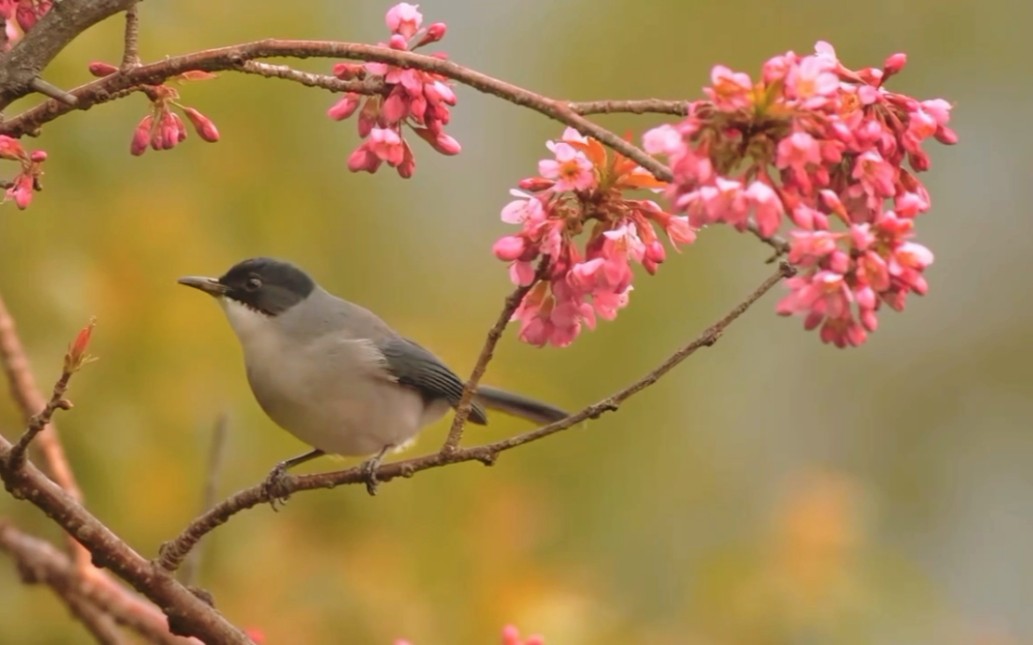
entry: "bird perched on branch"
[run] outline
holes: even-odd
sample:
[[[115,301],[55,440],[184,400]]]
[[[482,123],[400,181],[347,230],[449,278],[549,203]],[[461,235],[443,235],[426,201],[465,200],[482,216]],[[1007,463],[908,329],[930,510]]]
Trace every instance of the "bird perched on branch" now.
[[[258,404],[275,423],[312,447],[312,451],[278,463],[266,481],[272,493],[289,468],[324,454],[372,457],[362,465],[370,494],[375,493],[377,466],[388,451],[405,446],[418,432],[459,404],[465,383],[431,352],[399,334],[371,311],[327,292],[298,266],[272,258],[253,258],[239,262],[220,277],[186,276],[178,281],[216,297],[242,347],[248,381]],[[488,422],[485,408],[497,410],[544,425],[568,416],[559,408],[493,387],[478,386],[468,420],[479,425]]]

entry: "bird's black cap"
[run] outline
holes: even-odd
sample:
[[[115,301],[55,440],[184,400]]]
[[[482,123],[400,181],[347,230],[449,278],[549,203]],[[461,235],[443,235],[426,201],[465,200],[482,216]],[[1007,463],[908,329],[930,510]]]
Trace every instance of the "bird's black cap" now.
[[[241,303],[252,309],[271,316],[279,315],[309,296],[316,286],[315,282],[300,268],[288,262],[266,257],[259,257],[240,261],[218,279],[205,277],[191,276],[180,278],[179,283],[199,289],[214,296],[222,296]]]

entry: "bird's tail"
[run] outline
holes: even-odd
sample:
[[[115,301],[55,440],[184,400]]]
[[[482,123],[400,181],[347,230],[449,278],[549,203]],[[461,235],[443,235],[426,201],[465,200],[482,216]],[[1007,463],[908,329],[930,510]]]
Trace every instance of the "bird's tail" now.
[[[558,408],[527,397],[489,386],[482,385],[478,387],[475,397],[476,401],[485,407],[528,420],[541,425],[549,424],[569,416],[567,412]]]

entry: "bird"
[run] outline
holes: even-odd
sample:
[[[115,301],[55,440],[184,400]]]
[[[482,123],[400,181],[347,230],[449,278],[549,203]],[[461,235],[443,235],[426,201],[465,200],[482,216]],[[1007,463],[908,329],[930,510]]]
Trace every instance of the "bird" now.
[[[389,451],[403,449],[427,426],[458,406],[465,382],[435,355],[411,339],[402,336],[371,310],[331,294],[298,266],[288,261],[269,257],[255,257],[239,261],[218,278],[193,275],[179,278],[178,283],[207,293],[218,301],[242,349],[247,381],[258,405],[273,422],[312,448],[309,452],[279,462],[264,482],[272,500],[285,499],[283,481],[288,469],[325,454],[368,457],[361,467],[370,494],[376,494],[376,469]],[[487,423],[486,407],[546,426],[569,415],[560,408],[491,386],[481,385],[476,388],[468,421],[482,425]]]

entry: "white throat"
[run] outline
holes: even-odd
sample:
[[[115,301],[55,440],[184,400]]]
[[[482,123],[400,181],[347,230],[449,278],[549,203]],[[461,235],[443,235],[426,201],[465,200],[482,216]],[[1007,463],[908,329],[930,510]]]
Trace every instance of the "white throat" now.
[[[231,326],[241,343],[246,349],[253,344],[260,344],[265,345],[275,341],[275,323],[272,317],[250,308],[235,300],[225,297],[219,297],[218,301],[224,311]]]

